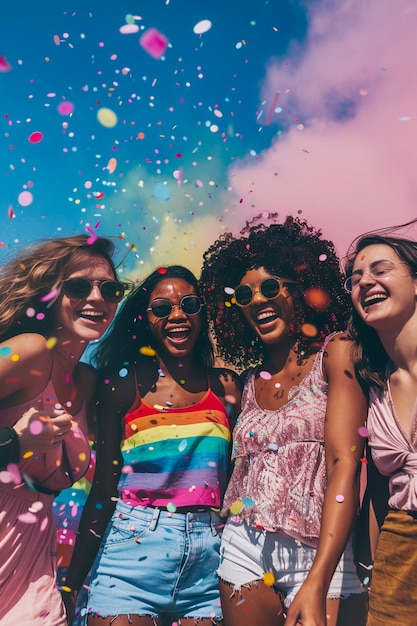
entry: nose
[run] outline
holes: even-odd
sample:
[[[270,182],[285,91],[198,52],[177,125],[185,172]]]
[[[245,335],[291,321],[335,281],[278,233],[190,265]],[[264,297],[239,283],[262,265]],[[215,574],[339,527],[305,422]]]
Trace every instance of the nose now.
[[[374,278],[369,270],[364,270],[361,276],[360,277],[358,284],[360,287],[364,287],[370,284],[376,283],[375,282],[375,278]]]
[[[176,319],[176,318],[183,319],[187,317],[185,313],[183,311],[180,304],[172,304],[172,310],[168,318],[169,319],[173,318]]]
[[[256,288],[252,287],[252,302],[256,304],[258,302],[265,302],[267,299],[262,293],[260,289],[261,288]]]
[[[100,282],[92,282],[90,294],[87,296],[86,300],[92,300],[99,301],[103,300],[103,299],[100,288]]]

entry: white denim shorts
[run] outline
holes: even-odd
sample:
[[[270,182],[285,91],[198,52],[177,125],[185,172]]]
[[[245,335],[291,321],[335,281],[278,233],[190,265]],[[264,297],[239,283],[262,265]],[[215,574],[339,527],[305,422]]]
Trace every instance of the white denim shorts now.
[[[248,586],[264,578],[265,573],[272,572],[275,580],[274,588],[284,596],[286,608],[290,605],[306,578],[316,556],[316,549],[290,537],[282,532],[269,532],[257,529],[244,522],[229,518],[222,535],[220,554],[220,565],[217,572],[221,580],[231,585],[235,591],[240,591],[242,586]],[[352,594],[365,593],[356,572],[351,543],[350,539],[336,569],[327,594],[327,598],[345,598]]]

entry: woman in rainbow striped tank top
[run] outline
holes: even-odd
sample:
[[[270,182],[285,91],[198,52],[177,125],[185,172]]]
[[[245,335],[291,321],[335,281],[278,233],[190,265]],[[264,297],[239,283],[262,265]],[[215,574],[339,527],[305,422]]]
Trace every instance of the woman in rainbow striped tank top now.
[[[221,522],[219,513],[228,477],[232,426],[240,404],[239,378],[230,370],[213,367],[213,355],[204,305],[200,298],[197,280],[189,270],[180,266],[168,266],[154,271],[125,301],[108,336],[99,347],[96,358],[101,384],[98,407],[98,440],[96,473],[80,524],[79,534],[66,581],[69,607],[95,559],[88,605],[88,625],[122,624],[149,625],[179,622],[183,625],[222,623],[217,573]]]

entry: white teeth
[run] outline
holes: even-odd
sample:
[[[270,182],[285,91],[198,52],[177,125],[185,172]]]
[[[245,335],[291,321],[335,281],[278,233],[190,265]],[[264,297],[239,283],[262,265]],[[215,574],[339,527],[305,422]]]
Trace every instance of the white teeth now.
[[[168,332],[170,333],[187,332],[188,332],[188,328],[176,327],[172,328],[170,328]]]
[[[81,311],[80,314],[81,315],[85,317],[104,317],[104,313],[103,312],[95,311]]]
[[[373,302],[380,301],[387,299],[387,295],[385,294],[380,293],[376,294],[372,294],[363,299],[363,305],[372,304]]]
[[[261,313],[257,316],[257,320],[260,321],[272,317],[276,317],[277,314],[274,312],[263,312],[265,313]]]

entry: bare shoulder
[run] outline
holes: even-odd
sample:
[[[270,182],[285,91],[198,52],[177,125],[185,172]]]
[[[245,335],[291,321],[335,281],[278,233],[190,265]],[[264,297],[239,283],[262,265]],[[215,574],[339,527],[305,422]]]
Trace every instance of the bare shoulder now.
[[[222,399],[224,400],[227,395],[227,403],[232,403],[239,407],[240,403],[242,387],[240,379],[237,373],[228,368],[219,367],[221,368],[212,368],[210,371],[210,375],[211,387],[214,393]]]
[[[9,357],[0,359],[0,379],[7,384],[3,385],[0,394],[2,400],[12,396],[16,403],[24,402],[36,396],[45,386],[50,374],[53,361],[51,351],[48,347],[45,338],[41,335],[33,333],[24,333],[10,338],[0,344],[3,354]]]
[[[39,334],[33,333],[23,333],[10,338],[0,344],[2,348],[9,347],[13,353],[19,356],[19,361],[22,356],[30,357],[45,353],[50,353],[45,337]]]
[[[342,332],[333,336],[327,344],[323,352],[323,359],[325,368],[344,364],[352,367],[352,352],[353,340],[349,337],[347,333]]]

